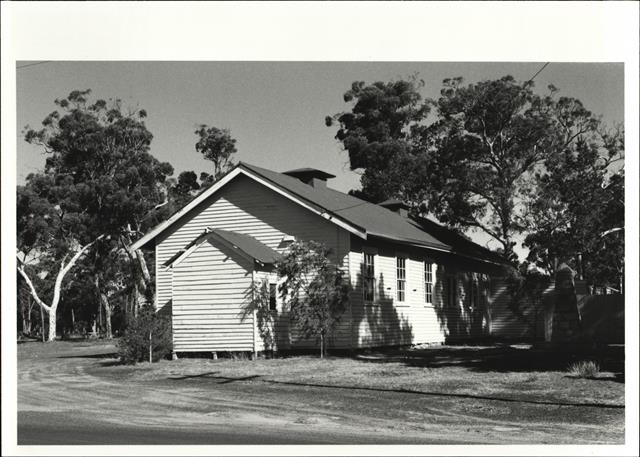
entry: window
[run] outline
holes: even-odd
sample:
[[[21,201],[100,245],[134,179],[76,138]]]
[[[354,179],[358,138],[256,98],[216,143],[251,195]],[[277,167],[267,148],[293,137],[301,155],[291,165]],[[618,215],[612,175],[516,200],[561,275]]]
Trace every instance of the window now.
[[[269,309],[272,310],[276,310],[277,308],[277,300],[276,302],[277,294],[277,288],[275,283],[270,283],[269,286]]]
[[[456,292],[457,285],[457,281],[455,276],[448,276],[446,280],[447,300],[447,306],[453,309],[456,305],[457,297],[457,290]]]
[[[425,303],[429,304],[433,304],[433,276],[432,272],[433,268],[433,263],[425,261],[424,264],[424,281]]]
[[[479,293],[479,287],[478,280],[474,277],[471,281],[471,311],[473,312],[480,308]]]
[[[374,255],[374,254],[369,253],[364,253],[364,285],[364,300],[368,302],[373,302],[374,298],[375,284]]]
[[[400,303],[405,301],[406,277],[406,259],[398,256],[397,261],[397,299]]]

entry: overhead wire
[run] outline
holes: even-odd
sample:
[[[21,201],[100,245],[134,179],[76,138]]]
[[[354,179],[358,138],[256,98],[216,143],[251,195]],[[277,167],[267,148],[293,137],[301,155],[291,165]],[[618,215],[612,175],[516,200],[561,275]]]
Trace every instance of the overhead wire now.
[[[34,66],[52,62],[53,61],[38,61],[40,62],[36,62],[28,64],[21,65],[16,67],[16,69],[20,69]]]
[[[527,83],[531,82],[548,66],[550,62],[546,62],[531,78],[527,81]]]

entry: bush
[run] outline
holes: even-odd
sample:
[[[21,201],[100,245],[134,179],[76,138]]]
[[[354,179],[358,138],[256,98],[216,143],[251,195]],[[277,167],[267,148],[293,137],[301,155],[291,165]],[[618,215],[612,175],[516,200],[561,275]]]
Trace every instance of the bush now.
[[[152,306],[145,306],[140,311],[137,317],[132,318],[118,343],[118,349],[121,362],[128,364],[134,364],[138,362],[149,361],[150,347],[151,345],[151,357],[154,362],[166,357],[172,350],[171,324],[169,317],[157,315]]]
[[[569,366],[568,371],[572,376],[579,378],[596,378],[600,371],[599,365],[592,361],[581,361],[572,364]]]

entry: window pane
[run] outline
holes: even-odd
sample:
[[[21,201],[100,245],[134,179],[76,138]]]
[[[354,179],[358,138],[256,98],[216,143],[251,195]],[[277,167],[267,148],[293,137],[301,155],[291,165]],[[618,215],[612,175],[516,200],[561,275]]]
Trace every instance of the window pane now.
[[[397,261],[397,301],[405,301],[405,293],[406,271],[406,259],[398,256]]]
[[[276,284],[274,283],[270,283],[269,286],[269,309],[271,310],[275,310],[277,309],[276,298]]]
[[[425,289],[425,302],[431,304],[433,301],[433,278],[432,274],[433,264],[429,262],[424,262],[424,282],[425,286],[424,291]]]
[[[363,290],[364,300],[370,302],[374,300],[375,282],[374,255],[375,254],[365,253],[364,256],[363,286]]]

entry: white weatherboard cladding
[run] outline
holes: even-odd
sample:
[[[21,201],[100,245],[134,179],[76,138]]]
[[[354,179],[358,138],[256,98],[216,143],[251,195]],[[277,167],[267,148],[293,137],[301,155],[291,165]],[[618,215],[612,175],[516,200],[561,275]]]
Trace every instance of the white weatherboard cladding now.
[[[248,351],[253,350],[253,314],[245,315],[244,298],[251,283],[252,264],[234,253],[228,252],[208,241],[204,241],[182,262],[173,269],[173,290],[172,317],[174,350],[178,352],[193,351],[216,351],[229,350]],[[201,273],[207,271],[208,276]]]
[[[543,315],[542,308],[540,303],[536,304],[526,297],[520,300],[517,307],[511,306],[511,299],[508,290],[508,285],[505,280],[496,278],[491,282],[491,295],[492,299],[491,310],[491,335],[498,338],[513,339],[530,338],[543,333]]]
[[[424,302],[424,281],[423,258],[398,252],[399,256],[406,256],[406,296],[404,302],[397,302],[396,278],[396,255],[392,252],[375,251],[376,298],[373,303],[364,303],[361,274],[363,261],[363,252],[351,252],[349,261],[351,278],[354,288],[350,298],[353,316],[352,343],[354,347],[361,347],[403,344],[443,343],[445,335],[438,318],[434,304],[429,305]],[[434,274],[434,301],[440,301],[439,277]],[[434,264],[434,271],[438,267]]]
[[[162,264],[197,237],[208,227],[233,231],[249,235],[281,253],[286,249],[287,243],[283,243],[284,236],[293,236],[297,239],[320,241],[332,250],[334,259],[346,271],[350,246],[350,236],[348,232],[275,192],[245,176],[239,176],[187,214],[160,237],[156,246],[156,307],[171,306],[172,293],[174,297],[174,309],[178,296],[182,300],[190,300],[187,306],[178,305],[183,316],[192,313],[197,315],[200,308],[210,306],[205,302],[208,296],[223,297],[236,294],[232,290],[245,279],[239,271],[230,272],[224,281],[232,287],[227,287],[208,274],[211,270],[216,268],[206,256],[195,252],[179,265],[181,272],[188,272],[189,276],[177,275],[173,280],[173,293],[171,269],[165,269]],[[347,311],[332,342],[332,346],[349,347],[349,340]],[[174,340],[179,342],[181,333],[193,332],[193,328],[179,327],[174,324]],[[190,350],[198,351],[198,337],[203,342],[209,341],[213,336],[204,334],[195,338]],[[287,316],[282,312],[279,317],[283,326],[287,321]],[[298,343],[298,345],[315,346],[315,341]],[[201,321],[202,326],[212,325],[211,320]],[[221,314],[220,319],[227,319]]]

